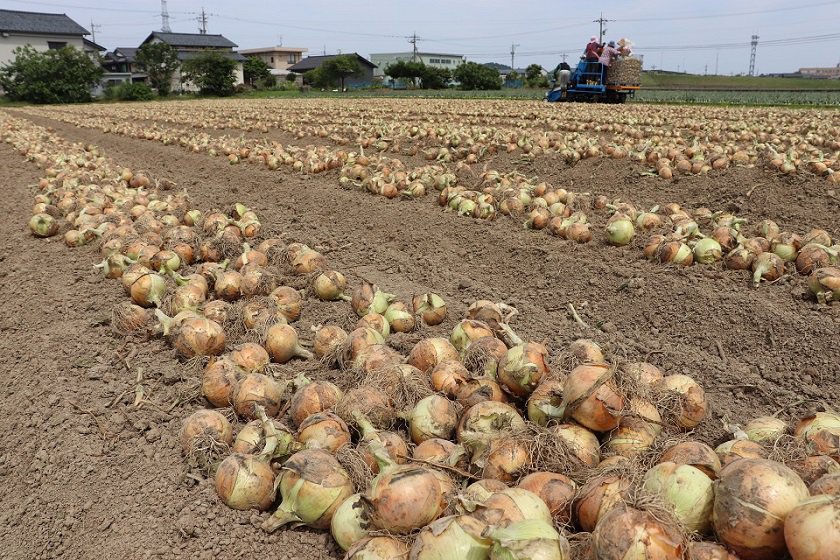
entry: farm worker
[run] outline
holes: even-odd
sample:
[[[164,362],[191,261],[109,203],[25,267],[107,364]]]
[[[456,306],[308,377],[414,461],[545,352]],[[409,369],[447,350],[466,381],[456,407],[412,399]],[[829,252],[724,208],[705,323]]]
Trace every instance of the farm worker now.
[[[617,48],[616,50],[616,45],[614,41],[610,41],[603,51],[598,61],[606,67],[609,67],[612,62],[621,54]]]
[[[592,36],[589,42],[586,46],[584,54],[584,57],[587,62],[597,62],[599,58],[599,52],[600,46],[595,36]]]
[[[571,74],[571,68],[569,64],[563,61],[552,71],[553,79],[555,86],[565,90],[568,86]]]

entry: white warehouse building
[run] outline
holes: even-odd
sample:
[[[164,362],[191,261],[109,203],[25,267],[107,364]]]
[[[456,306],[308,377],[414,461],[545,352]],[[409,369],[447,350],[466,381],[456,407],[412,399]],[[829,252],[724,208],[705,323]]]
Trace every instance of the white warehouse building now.
[[[419,52],[415,53],[411,51],[407,52],[391,53],[375,53],[370,55],[370,61],[378,66],[374,69],[374,77],[380,77],[384,76],[384,71],[387,66],[400,61],[408,62],[413,61],[421,62],[425,65],[454,71],[460,65],[466,61],[465,55]]]

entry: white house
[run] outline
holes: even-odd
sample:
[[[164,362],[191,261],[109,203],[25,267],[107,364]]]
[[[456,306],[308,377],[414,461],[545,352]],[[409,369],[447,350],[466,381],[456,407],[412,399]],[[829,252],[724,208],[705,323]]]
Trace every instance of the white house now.
[[[178,59],[182,62],[198,56],[208,50],[216,51],[237,62],[234,85],[244,84],[243,75],[243,63],[245,59],[243,55],[233,50],[237,45],[220,34],[184,33],[170,33],[154,31],[141,44],[164,42],[173,47],[178,52]],[[191,82],[183,82],[180,67],[173,75],[172,92],[193,92],[198,90]]]
[[[260,58],[269,66],[269,70],[272,75],[279,77],[286,77],[290,72],[288,68],[300,62],[308,49],[292,47],[275,46],[271,47],[240,50],[239,53],[246,56],[254,56]]]
[[[401,61],[409,62],[413,61],[420,62],[428,66],[454,71],[457,67],[465,62],[466,58],[464,55],[420,52],[416,53],[409,51],[408,52],[386,53],[374,53],[370,55],[370,60],[378,66],[374,71],[374,76],[379,77],[384,76],[384,70],[391,64]]]
[[[36,50],[43,51],[71,46],[75,47],[81,50],[92,50],[85,43],[85,36],[89,35],[88,31],[64,14],[31,12],[0,9],[0,64],[5,64],[15,59],[14,50],[19,47],[30,45]]]

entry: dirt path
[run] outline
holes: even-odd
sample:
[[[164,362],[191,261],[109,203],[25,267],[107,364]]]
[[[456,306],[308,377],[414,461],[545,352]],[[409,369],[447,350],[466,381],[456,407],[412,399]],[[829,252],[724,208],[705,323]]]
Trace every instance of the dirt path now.
[[[118,163],[174,180],[203,208],[240,201],[254,208],[263,221],[299,241],[330,248],[345,247],[329,254],[331,263],[352,278],[364,277],[405,298],[419,291],[436,290],[450,303],[455,318],[477,298],[504,299],[522,312],[514,326],[526,338],[545,341],[555,353],[579,335],[591,336],[621,358],[650,360],[668,371],[694,375],[708,391],[714,411],[699,433],[707,442],[723,439],[722,419],[743,421],[758,414],[799,415],[831,394],[840,394],[840,364],[836,359],[840,306],[824,310],[802,299],[804,280],[797,278],[751,290],[744,274],[705,267],[674,270],[638,259],[638,248],[616,249],[595,242],[580,248],[505,220],[491,223],[456,217],[427,202],[391,201],[337,188],[334,175],[311,177],[270,171],[255,165],[230,166],[223,160],[158,144],[77,128],[41,118],[31,118],[71,140],[95,143]],[[131,407],[138,368],[143,367],[143,384],[153,403],[174,403],[182,386],[179,365],[162,343],[142,349],[126,368],[114,355],[130,351],[100,321],[123,296],[115,282],[106,282],[93,272],[94,249],[69,250],[58,242],[36,241],[24,233],[36,170],[5,146],[0,147],[0,184],[6,185],[3,260],[2,349],[9,369],[0,380],[5,395],[0,412],[0,469],[8,489],[0,517],[0,546],[14,558],[91,557],[228,558],[271,552],[278,557],[320,558],[333,546],[328,535],[289,531],[269,536],[251,526],[259,517],[221,507],[208,483],[194,487],[181,480],[182,460],[174,442],[180,421],[192,408],[177,407],[171,415],[149,404],[138,411]],[[566,304],[572,302],[590,325],[603,325],[603,330],[584,330],[567,317]],[[124,390],[130,391],[115,406],[108,406]],[[584,179],[589,161],[575,170]]]

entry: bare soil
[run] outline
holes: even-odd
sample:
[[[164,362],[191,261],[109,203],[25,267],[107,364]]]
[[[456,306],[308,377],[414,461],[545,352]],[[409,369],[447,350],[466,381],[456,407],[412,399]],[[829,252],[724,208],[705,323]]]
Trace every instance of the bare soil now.
[[[638,246],[618,250],[597,239],[583,247],[523,228],[518,220],[479,221],[447,214],[429,200],[392,201],[338,188],[335,172],[313,177],[228,162],[168,146],[74,127],[44,118],[26,117],[71,140],[95,143],[120,164],[174,180],[201,209],[221,208],[237,200],[253,208],[265,224],[291,238],[328,252],[329,262],[355,284],[363,277],[408,300],[413,293],[436,291],[450,304],[450,318],[441,326],[391,340],[402,351],[423,335],[448,332],[468,304],[480,298],[506,301],[521,311],[513,326],[524,338],[545,342],[555,357],[576,337],[592,337],[618,359],[651,361],[668,372],[694,376],[708,392],[713,412],[699,428],[698,437],[712,444],[728,439],[723,422],[742,422],[762,414],[794,419],[840,395],[840,306],[822,307],[805,297],[804,279],[794,276],[752,290],[745,274],[712,267],[669,268],[642,260]],[[34,240],[25,229],[38,171],[5,145],[0,145],[0,184],[4,185],[0,280],[5,296],[0,303],[0,392],[0,473],[5,489],[0,516],[0,549],[7,558],[230,558],[256,555],[307,560],[340,556],[328,534],[291,528],[268,536],[257,526],[264,515],[231,511],[218,501],[210,481],[188,477],[176,437],[182,419],[203,404],[194,398],[196,373],[185,368],[162,341],[128,342],[112,334],[107,322],[112,305],[125,299],[119,284],[105,279],[90,266],[100,259],[94,248],[67,249],[59,240]],[[670,202],[735,211],[755,222],[767,217],[798,231],[821,226],[838,237],[840,205],[822,181],[779,178],[754,169],[732,169],[717,175],[671,182],[641,177],[627,162],[585,161],[574,167],[542,160],[531,171],[561,186],[628,198],[642,206]],[[308,340],[310,326],[324,321],[349,322],[347,304],[308,302],[297,330]],[[313,375],[337,375],[299,361],[286,367]],[[568,315],[566,305],[571,302],[591,328],[580,327]],[[136,386],[142,385],[141,406],[135,406]],[[504,155],[490,167],[506,168]],[[750,198],[744,193],[760,182]]]

